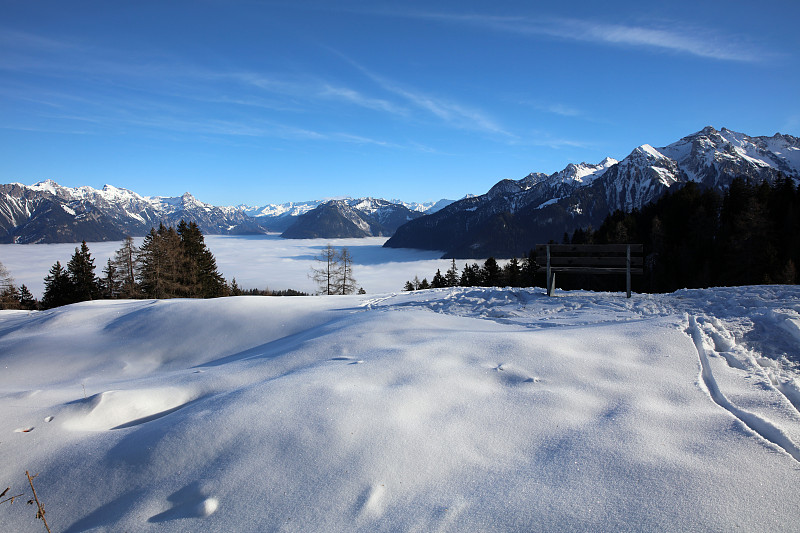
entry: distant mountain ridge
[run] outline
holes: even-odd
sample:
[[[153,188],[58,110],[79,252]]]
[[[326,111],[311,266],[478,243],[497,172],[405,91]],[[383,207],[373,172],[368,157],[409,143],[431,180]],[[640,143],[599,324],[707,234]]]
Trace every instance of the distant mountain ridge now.
[[[183,219],[196,222],[204,234],[223,235],[283,232],[298,221],[299,217],[326,203],[325,200],[258,207],[219,207],[199,201],[188,192],[179,197],[145,197],[127,189],[106,185],[101,190],[86,186],[74,188],[61,186],[51,179],[29,186],[17,183],[0,185],[0,243],[43,243],[121,240],[127,235],[141,236],[160,224],[175,226]],[[363,212],[362,218],[369,218],[373,232],[359,235],[389,235],[400,225],[421,214],[407,206],[419,209],[434,209],[448,200],[435,203],[417,204],[396,203],[379,199],[366,198],[354,199],[348,198],[339,202]],[[316,233],[325,238],[352,236],[350,230],[337,233],[318,228]]]
[[[127,189],[106,185],[100,190],[85,186],[76,188],[63,187],[50,179],[31,186],[16,183],[0,185],[0,242],[29,243],[43,243],[118,240],[127,235],[144,235],[149,229],[162,223],[175,226],[182,219],[194,221],[205,234],[245,234],[264,233],[265,229],[239,209],[213,206],[199,201],[188,193],[178,197],[145,197]]]
[[[281,237],[294,239],[313,238],[356,238],[374,236],[391,236],[401,225],[424,215],[418,211],[414,211],[403,205],[379,199],[365,198],[359,199],[331,200],[323,203],[311,210],[298,216],[296,221],[282,233]]]
[[[387,205],[401,206],[414,213],[433,213],[450,204],[454,201],[443,199],[436,202],[426,202],[422,203],[408,202],[395,199],[389,200],[370,198],[352,198],[348,197],[301,202],[291,202],[280,204],[270,204],[258,207],[243,205],[238,206],[242,211],[273,232],[283,233],[291,226],[296,223],[298,218],[323,205],[332,202],[339,202],[340,210],[348,209],[344,206],[363,211],[368,219],[377,211],[384,210]],[[380,219],[387,215],[375,215]],[[319,214],[311,216],[320,217]],[[409,221],[403,219],[403,223]]]
[[[568,165],[564,170],[550,175],[534,173],[519,180],[503,180],[494,185],[486,194],[460,200],[435,213],[410,222],[399,228],[384,246],[444,250],[444,257],[505,257],[520,256],[538,242],[546,242],[551,239],[560,240],[562,235],[590,225],[596,227],[613,211],[638,209],[658,198],[673,186],[693,181],[705,187],[724,189],[737,177],[772,183],[782,175],[800,182],[800,139],[778,133],[771,137],[752,137],[723,128],[720,132],[710,126],[663,148],[641,145],[620,162],[607,158],[599,164]]]

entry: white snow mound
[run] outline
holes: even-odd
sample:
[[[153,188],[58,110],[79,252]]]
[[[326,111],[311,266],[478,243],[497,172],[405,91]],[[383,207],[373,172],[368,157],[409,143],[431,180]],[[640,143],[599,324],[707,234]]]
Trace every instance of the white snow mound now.
[[[797,530],[800,523],[800,492],[794,490],[800,470],[800,389],[798,375],[800,288],[771,286],[684,291],[662,296],[559,291],[549,299],[540,290],[456,288],[370,296],[274,298],[244,297],[204,300],[89,302],[43,312],[0,312],[0,488],[18,494],[26,490],[25,470],[39,474],[34,483],[53,531],[678,531]],[[27,505],[0,506],[0,531],[34,530],[38,527]]]

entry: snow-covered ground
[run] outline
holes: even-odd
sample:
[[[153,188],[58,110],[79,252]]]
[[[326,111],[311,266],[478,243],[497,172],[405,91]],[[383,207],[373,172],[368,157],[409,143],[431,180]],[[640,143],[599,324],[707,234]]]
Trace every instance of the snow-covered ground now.
[[[362,296],[289,298],[245,297],[205,300],[87,302],[44,312],[0,311],[0,491],[25,492],[25,470],[39,474],[34,483],[55,531],[800,531],[800,379],[796,364],[800,350],[800,288],[769,286],[682,291],[664,296],[559,291],[549,299],[540,290],[450,289]],[[41,530],[25,500],[0,505],[0,532]]]

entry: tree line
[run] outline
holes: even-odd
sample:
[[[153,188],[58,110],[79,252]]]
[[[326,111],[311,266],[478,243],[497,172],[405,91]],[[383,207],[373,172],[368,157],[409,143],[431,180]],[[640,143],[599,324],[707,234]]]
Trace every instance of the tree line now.
[[[152,228],[138,248],[130,236],[125,239],[122,246],[107,262],[100,277],[95,276],[95,264],[85,240],[75,252],[65,268],[57,261],[45,278],[45,288],[40,306],[45,309],[78,302],[98,299],[141,298],[210,298],[229,295],[230,289],[217,267],[215,258],[205,244],[203,235],[196,223],[182,220],[176,228],[160,225],[158,229]]]
[[[424,277],[421,282],[417,276],[405,283],[404,290],[410,291],[433,288],[440,288],[460,286],[465,287],[527,287],[534,286],[539,267],[533,250],[521,259],[511,258],[506,265],[500,267],[495,258],[489,257],[481,267],[477,263],[465,264],[463,269],[459,272],[454,259],[444,275],[439,268],[430,281]]]
[[[138,248],[129,236],[103,268],[100,277],[95,274],[95,262],[85,241],[75,251],[66,266],[57,261],[44,279],[45,285],[41,301],[37,301],[25,286],[16,287],[6,269],[0,263],[0,309],[47,309],[78,302],[98,299],[173,298],[211,298],[232,295],[306,295],[295,290],[275,291],[253,289],[242,290],[234,278],[229,285],[218,270],[215,257],[205,244],[203,235],[196,223],[182,220],[176,228],[160,225],[158,229],[152,228]]]

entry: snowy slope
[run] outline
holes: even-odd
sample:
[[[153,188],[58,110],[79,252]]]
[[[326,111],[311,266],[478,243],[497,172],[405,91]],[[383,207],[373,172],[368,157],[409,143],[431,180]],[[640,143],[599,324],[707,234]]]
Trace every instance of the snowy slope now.
[[[0,311],[0,432],[4,455],[0,482],[16,493],[25,491],[25,470],[40,474],[35,483],[52,529],[59,531],[733,531],[798,530],[800,495],[795,489],[800,463],[800,384],[795,363],[800,345],[800,290],[796,287],[744,287],[625,297],[576,291],[547,298],[539,290],[451,289],[377,296],[92,302],[39,313]],[[0,506],[0,531],[25,531],[38,529],[29,506]]]

